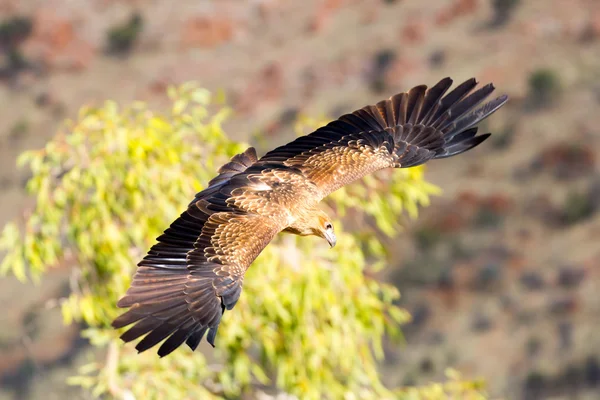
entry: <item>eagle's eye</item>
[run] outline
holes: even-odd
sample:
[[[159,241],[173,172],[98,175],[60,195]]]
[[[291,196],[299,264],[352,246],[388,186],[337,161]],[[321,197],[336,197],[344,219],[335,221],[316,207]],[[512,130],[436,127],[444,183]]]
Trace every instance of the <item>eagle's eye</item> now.
[[[326,230],[330,230],[334,228],[333,227],[331,223],[326,223],[325,228]]]

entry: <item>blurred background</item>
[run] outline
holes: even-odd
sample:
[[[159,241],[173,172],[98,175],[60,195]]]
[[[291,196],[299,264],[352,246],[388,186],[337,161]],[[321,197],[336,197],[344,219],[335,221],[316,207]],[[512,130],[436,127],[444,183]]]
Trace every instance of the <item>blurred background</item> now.
[[[260,153],[294,138],[293,124],[298,116],[335,117],[419,84],[432,85],[447,75],[458,81],[473,77],[510,95],[510,102],[481,127],[495,133],[487,143],[465,155],[427,164],[426,179],[443,189],[395,241],[393,262],[386,270],[387,279],[401,289],[401,305],[411,312],[414,320],[403,328],[407,346],[388,360],[381,372],[390,385],[411,385],[431,380],[450,365],[468,376],[484,377],[492,396],[519,399],[600,399],[600,250],[597,244],[600,237],[600,179],[597,164],[600,135],[600,3],[596,0],[304,0],[194,1],[124,0],[0,0],[0,227],[20,214],[33,202],[24,191],[28,170],[16,168],[15,159],[22,150],[42,147],[67,119],[76,117],[78,108],[112,99],[124,104],[140,99],[159,109],[169,105],[166,86],[194,80],[207,89],[222,93],[235,112],[223,127],[232,138],[256,145]],[[51,269],[39,286],[19,284],[12,276],[0,279],[0,399],[49,398],[47,393],[79,395],[79,389],[66,387],[65,381],[84,360],[88,343],[79,337],[80,325],[64,326],[55,301],[68,290],[69,264]]]

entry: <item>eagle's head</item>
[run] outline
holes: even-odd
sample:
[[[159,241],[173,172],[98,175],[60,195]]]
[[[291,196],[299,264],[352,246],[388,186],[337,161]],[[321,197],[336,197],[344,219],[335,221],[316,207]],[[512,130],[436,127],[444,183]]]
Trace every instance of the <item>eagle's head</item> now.
[[[312,235],[320,237],[324,239],[329,243],[330,247],[334,247],[337,241],[332,222],[328,215],[323,211],[317,208],[315,208],[298,219],[291,225],[284,230],[284,231],[302,236],[308,236]]]

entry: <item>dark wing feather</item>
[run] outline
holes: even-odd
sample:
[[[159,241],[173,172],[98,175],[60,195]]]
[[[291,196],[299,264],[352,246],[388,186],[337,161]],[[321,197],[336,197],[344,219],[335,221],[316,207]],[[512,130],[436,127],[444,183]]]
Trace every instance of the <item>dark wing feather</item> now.
[[[234,156],[229,162],[221,167],[218,171],[219,175],[211,180],[208,186],[213,186],[225,182],[235,175],[243,172],[257,161],[257,155],[254,147],[250,147],[244,152]]]
[[[231,183],[231,176],[214,184],[198,194],[187,210],[174,221],[140,263],[129,289],[124,297],[118,302],[118,306],[130,309],[113,321],[113,327],[119,328],[134,324],[120,337],[126,342],[145,336],[135,347],[142,352],[164,341],[157,352],[161,357],[170,353],[185,342],[194,350],[207,332],[207,341],[214,346],[215,336],[224,310],[233,308],[240,296],[244,274],[248,267],[278,232],[285,228],[285,220],[278,220],[276,211],[264,216],[249,213],[234,205],[236,199],[232,191],[252,187],[248,177],[242,173],[242,178],[236,177],[236,184]],[[242,153],[250,158],[236,157],[222,169],[222,175],[232,169],[248,169],[254,149]]]
[[[319,187],[323,196],[376,170],[387,167],[410,167],[420,165],[431,159],[449,157],[471,149],[485,140],[490,134],[478,135],[476,125],[506,103],[508,96],[502,96],[477,108],[494,90],[493,84],[488,84],[475,91],[477,84],[474,78],[467,80],[448,93],[453,80],[445,78],[429,89],[423,85],[415,87],[407,92],[398,94],[375,105],[371,105],[345,115],[310,134],[270,151],[256,163],[278,163],[299,169]]]
[[[242,289],[244,275],[248,267],[273,238],[284,226],[272,218],[235,211],[215,213],[197,220],[197,240],[187,239],[187,247],[182,248],[181,239],[176,236],[178,223],[198,211],[194,211],[183,214],[170,228],[139,265],[131,286],[126,295],[119,301],[118,306],[131,308],[112,323],[115,329],[137,323],[120,337],[127,342],[146,335],[136,346],[140,353],[167,339],[158,350],[159,356],[165,356],[185,342],[194,350],[204,335],[208,331],[207,340],[213,347],[217,329],[225,309],[232,309],[238,300]],[[176,245],[170,245],[172,238]]]

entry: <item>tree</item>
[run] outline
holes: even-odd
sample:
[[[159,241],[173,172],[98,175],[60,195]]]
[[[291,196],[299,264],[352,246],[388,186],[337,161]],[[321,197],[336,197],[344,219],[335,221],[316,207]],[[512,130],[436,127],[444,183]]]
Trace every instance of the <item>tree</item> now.
[[[0,237],[0,249],[6,252],[0,271],[13,274],[21,280],[41,280],[45,271],[61,259],[70,259],[78,287],[61,303],[65,322],[82,321],[89,327],[83,332],[93,345],[107,348],[106,357],[86,366],[69,382],[91,389],[95,395],[108,394],[118,398],[229,398],[251,392],[263,384],[303,398],[419,398],[421,392],[406,389],[394,392],[384,387],[377,373],[377,361],[383,357],[382,342],[384,336],[400,337],[399,327],[410,315],[393,303],[400,297],[396,288],[378,281],[373,275],[386,264],[386,248],[381,245],[380,236],[397,234],[403,210],[413,217],[437,189],[423,180],[423,168],[386,171],[334,193],[326,204],[339,218],[352,213],[363,213],[368,223],[354,232],[345,231],[338,220],[338,244],[332,251],[317,240],[280,234],[249,269],[242,296],[234,311],[224,314],[215,349],[193,352],[184,347],[162,360],[150,351],[137,356],[133,345],[123,345],[109,323],[117,316],[116,301],[126,291],[136,264],[161,232],[173,220],[227,159],[247,147],[227,139],[220,125],[229,112],[226,108],[216,109],[209,92],[190,84],[168,89],[174,105],[168,114],[153,112],[140,102],[121,110],[113,101],[100,108],[83,108],[76,122],[72,122],[41,150],[24,152],[17,161],[33,171],[26,189],[38,200],[21,230],[16,222],[6,225]],[[299,126],[317,127],[323,121],[305,120]]]

